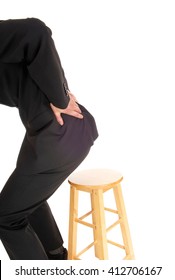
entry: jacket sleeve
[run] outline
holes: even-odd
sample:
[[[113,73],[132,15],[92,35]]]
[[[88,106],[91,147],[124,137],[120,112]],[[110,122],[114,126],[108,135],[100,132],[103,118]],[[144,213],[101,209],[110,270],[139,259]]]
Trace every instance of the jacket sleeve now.
[[[41,20],[34,18],[28,18],[26,19],[17,19],[1,21],[0,24],[0,61],[3,63],[26,63],[29,73],[31,77],[35,82],[41,90],[47,97],[49,101],[55,105],[55,106],[63,109],[67,107],[69,101],[68,90],[69,90],[67,81],[65,77],[64,71],[62,67],[61,62],[54,43],[51,30]]]

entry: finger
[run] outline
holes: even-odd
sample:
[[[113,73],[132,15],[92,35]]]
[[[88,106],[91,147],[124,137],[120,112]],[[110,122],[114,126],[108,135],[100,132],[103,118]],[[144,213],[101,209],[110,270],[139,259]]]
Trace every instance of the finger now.
[[[81,108],[80,110],[79,104],[74,101],[71,101],[69,108],[69,110],[75,110],[80,113],[81,113]]]
[[[83,119],[83,115],[75,111],[70,111],[69,114],[70,115],[77,118],[82,119]]]
[[[82,112],[78,105],[75,103],[71,103],[69,107],[64,110],[62,110],[62,113],[67,113],[65,114],[69,113],[68,114],[73,111],[74,111],[81,114]]]
[[[76,103],[74,106],[74,110],[79,113],[83,113],[82,112],[80,108]]]
[[[61,114],[57,114],[56,117],[56,118],[58,122],[61,126],[64,124],[63,117],[62,119]]]

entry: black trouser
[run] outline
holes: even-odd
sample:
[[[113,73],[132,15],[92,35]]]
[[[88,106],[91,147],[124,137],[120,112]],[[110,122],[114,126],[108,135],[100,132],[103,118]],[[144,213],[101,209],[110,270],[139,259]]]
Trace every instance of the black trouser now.
[[[81,157],[75,162],[71,162],[65,165],[63,172],[58,169],[51,170],[42,174],[36,174],[24,175],[18,174],[17,170],[14,171],[6,183],[1,193],[0,200],[1,217],[0,218],[0,234],[2,242],[11,260],[32,260],[36,259],[40,260],[44,259],[48,259],[46,253],[59,247],[63,244],[63,241],[61,235],[48,205],[46,201],[74,169],[79,165],[86,155]],[[64,204],[69,204],[67,197],[65,198]],[[58,206],[58,211],[61,211],[61,207]]]
[[[24,139],[18,158],[17,165],[13,172],[7,181],[0,195],[0,238],[10,258],[14,260],[28,260],[33,259],[44,260],[48,258],[46,253],[59,247],[63,244],[63,240],[49,207],[46,201],[57,189],[68,176],[84,159],[87,155],[97,135],[96,127],[93,118],[85,108],[80,105],[84,116],[83,120],[78,119],[64,114],[64,124],[62,128],[53,116],[48,102],[53,102],[54,105],[66,107],[67,97],[63,95],[63,91],[60,82],[64,78],[64,74],[59,78],[62,70],[57,56],[55,60],[56,53],[53,43],[49,38],[47,33],[47,41],[45,30],[38,20],[27,20],[27,25],[25,20],[21,21],[15,21],[15,28],[13,31],[13,21],[7,26],[11,35],[8,43],[3,51],[3,45],[6,37],[4,31],[2,33],[0,28],[0,34],[3,38],[3,44],[0,46],[0,60],[3,64],[1,70],[5,68],[8,73],[4,77],[8,77],[9,82],[6,86],[6,80],[3,81],[4,88],[2,90],[8,86],[15,95],[11,99],[16,103],[19,110],[21,119],[26,128],[26,133]],[[36,29],[40,25],[38,36],[31,41],[32,47],[30,47],[31,33],[31,28],[35,27],[36,22]],[[48,69],[40,67],[44,62],[39,60],[43,57],[47,58]],[[5,102],[8,103],[8,98],[4,97]],[[59,99],[55,94],[60,94]],[[67,197],[64,203],[68,203]],[[25,32],[26,25],[28,32]],[[39,115],[38,119],[38,110],[40,110]],[[63,210],[58,207],[59,211]],[[19,96],[20,100],[16,100]]]

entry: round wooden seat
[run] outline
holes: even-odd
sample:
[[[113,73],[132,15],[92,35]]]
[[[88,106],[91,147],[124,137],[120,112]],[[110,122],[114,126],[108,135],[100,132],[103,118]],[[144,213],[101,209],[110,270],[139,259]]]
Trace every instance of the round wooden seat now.
[[[83,170],[72,174],[68,179],[69,183],[75,186],[79,186],[94,187],[94,188],[99,187],[103,187],[107,185],[116,184],[120,183],[121,182],[123,178],[121,174],[115,170],[107,169],[90,169],[88,170]]]

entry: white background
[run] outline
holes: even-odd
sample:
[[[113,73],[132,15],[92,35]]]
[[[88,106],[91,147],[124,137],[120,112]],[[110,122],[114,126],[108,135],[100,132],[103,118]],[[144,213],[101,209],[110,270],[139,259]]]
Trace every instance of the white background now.
[[[70,88],[77,98],[95,117],[100,135],[89,155],[79,168],[106,167],[116,169],[122,172],[124,179],[122,186],[136,259],[141,262],[149,261],[156,262],[161,261],[166,263],[171,260],[175,245],[174,215],[175,211],[174,198],[175,178],[174,174],[175,164],[175,135],[174,131],[175,121],[174,99],[175,85],[174,79],[175,71],[175,8],[172,1],[156,1],[152,0],[142,1],[93,0],[35,1],[6,0],[1,6],[0,19],[35,17],[40,18],[52,29],[54,40],[63,65]],[[15,167],[17,157],[25,131],[19,117],[17,109],[0,105],[0,185],[1,189]],[[67,246],[67,241],[69,206],[69,187],[66,181],[50,199],[50,204]],[[1,260],[9,260],[1,244],[0,255]]]

